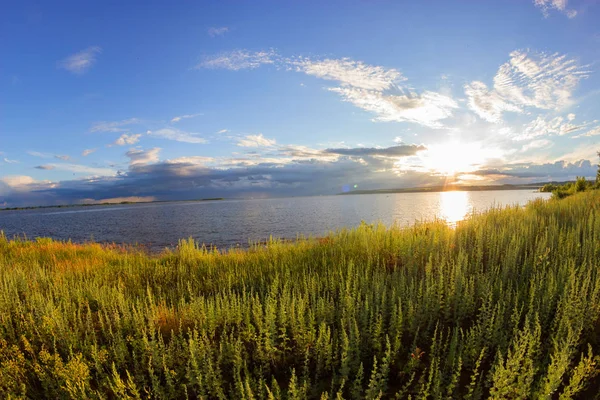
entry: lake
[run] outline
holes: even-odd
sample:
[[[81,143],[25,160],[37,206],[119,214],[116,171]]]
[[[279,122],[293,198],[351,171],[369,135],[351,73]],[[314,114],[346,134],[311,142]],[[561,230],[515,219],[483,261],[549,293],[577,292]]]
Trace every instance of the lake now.
[[[238,245],[247,246],[249,242],[263,241],[271,235],[278,238],[295,239],[298,234],[320,236],[337,229],[357,226],[362,222],[406,225],[422,220],[441,218],[453,224],[462,219],[473,210],[482,211],[496,205],[523,205],[532,199],[549,197],[550,193],[540,193],[527,190],[497,191],[373,194],[283,198],[246,200],[233,200],[190,202],[180,202],[79,207],[63,209],[55,208],[7,211],[0,211],[0,229],[9,237],[24,235],[28,238],[47,237],[78,242],[92,241],[113,243],[142,244],[153,251],[176,246],[179,239],[191,237],[200,242],[225,247]]]

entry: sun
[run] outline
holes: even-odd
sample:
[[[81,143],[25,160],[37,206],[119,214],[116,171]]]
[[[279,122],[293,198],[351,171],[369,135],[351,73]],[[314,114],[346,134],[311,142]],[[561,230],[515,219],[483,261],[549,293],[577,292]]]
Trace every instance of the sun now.
[[[496,149],[485,149],[478,143],[470,143],[450,142],[443,144],[431,145],[419,154],[422,161],[422,168],[437,175],[448,176],[473,172],[477,170],[487,159],[496,158],[500,155]]]

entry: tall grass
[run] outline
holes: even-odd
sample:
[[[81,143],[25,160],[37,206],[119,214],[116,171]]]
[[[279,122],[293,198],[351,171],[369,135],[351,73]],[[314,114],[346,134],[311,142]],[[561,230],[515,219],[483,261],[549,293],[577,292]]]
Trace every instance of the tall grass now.
[[[488,398],[594,398],[599,390],[600,318],[600,192],[584,192],[560,201],[534,201],[524,208],[495,209],[462,222],[453,229],[440,222],[422,223],[406,228],[365,225],[320,239],[288,244],[275,241],[243,251],[220,252],[203,248],[189,240],[180,242],[178,249],[155,257],[131,250],[108,249],[96,244],[79,245],[48,240],[22,241],[0,238],[0,398],[112,399],[267,399]]]

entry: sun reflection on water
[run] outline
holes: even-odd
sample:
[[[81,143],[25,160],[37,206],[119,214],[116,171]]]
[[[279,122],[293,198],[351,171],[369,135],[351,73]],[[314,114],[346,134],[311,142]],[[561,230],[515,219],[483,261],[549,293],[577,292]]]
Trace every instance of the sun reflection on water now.
[[[438,215],[452,225],[454,225],[459,221],[465,218],[465,216],[472,210],[468,193],[463,191],[450,191],[448,192],[440,192],[440,201],[439,205],[440,209]]]

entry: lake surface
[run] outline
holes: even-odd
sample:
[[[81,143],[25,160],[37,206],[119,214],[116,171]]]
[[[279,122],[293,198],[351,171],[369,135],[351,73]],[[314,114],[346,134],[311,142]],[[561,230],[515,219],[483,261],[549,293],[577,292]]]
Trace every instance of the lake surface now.
[[[358,226],[360,222],[408,225],[420,220],[443,219],[452,224],[462,219],[473,210],[482,211],[493,206],[518,204],[523,205],[534,198],[548,198],[550,194],[534,192],[527,190],[507,190],[500,191],[376,194],[284,198],[270,199],[159,203],[149,204],[77,207],[65,209],[54,208],[12,211],[0,211],[0,228],[9,238],[18,235],[30,238],[47,237],[78,242],[92,241],[113,243],[142,244],[154,252],[167,247],[176,246],[179,239],[191,237],[200,242],[225,247],[238,245],[246,246],[251,241],[263,241],[270,236],[294,240],[298,234],[320,236],[337,229]]]

